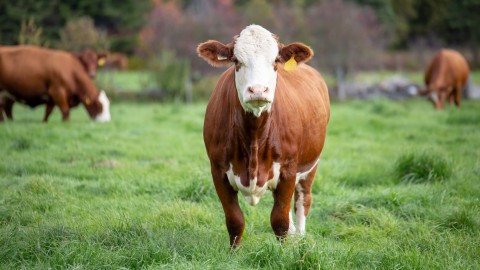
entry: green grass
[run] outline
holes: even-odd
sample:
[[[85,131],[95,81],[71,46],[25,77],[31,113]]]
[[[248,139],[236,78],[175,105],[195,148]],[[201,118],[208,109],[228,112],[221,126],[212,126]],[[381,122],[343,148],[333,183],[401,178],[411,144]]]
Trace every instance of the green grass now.
[[[148,72],[140,71],[114,71],[102,70],[104,71],[99,71],[95,80],[96,84],[101,88],[110,91],[118,91],[139,92],[154,87],[151,76]]]
[[[95,81],[99,87],[108,91],[140,92],[146,89],[153,89],[156,87],[152,80],[152,77],[145,71],[105,71],[99,71],[99,72]],[[373,71],[371,72],[360,72],[356,74],[350,74],[348,79],[358,82],[371,84],[380,83],[386,79],[399,75],[406,78],[414,84],[424,85],[423,72],[403,72],[399,73],[390,71]],[[202,79],[199,85],[194,84],[194,91],[201,92],[202,96],[208,96],[211,90],[214,86],[218,76],[211,76]],[[325,72],[321,72],[328,85],[333,86],[336,84],[334,75]],[[480,84],[480,71],[473,71],[471,74],[473,83],[476,85]],[[214,82],[210,82],[213,78]]]
[[[459,110],[448,106],[445,111],[436,112],[426,100],[419,100],[397,103],[384,100],[374,100],[366,102],[355,101],[332,104],[332,114],[325,147],[314,184],[313,204],[307,223],[307,235],[303,238],[293,236],[281,245],[275,238],[268,221],[273,199],[267,194],[256,207],[249,206],[240,198],[246,221],[245,234],[241,248],[233,253],[228,248],[228,238],[222,209],[211,182],[209,164],[203,145],[202,130],[205,104],[183,106],[148,103],[112,103],[113,122],[104,124],[91,123],[83,107],[72,110],[70,123],[61,123],[59,111],[55,110],[48,124],[41,123],[43,109],[31,110],[18,104],[14,109],[15,121],[0,124],[0,263],[0,269],[41,269],[52,268],[97,269],[356,269],[478,269],[480,254],[480,123],[480,102],[466,101]],[[410,173],[414,165],[437,173],[445,169],[450,172],[439,179],[422,176],[422,181],[402,181],[398,171]]]

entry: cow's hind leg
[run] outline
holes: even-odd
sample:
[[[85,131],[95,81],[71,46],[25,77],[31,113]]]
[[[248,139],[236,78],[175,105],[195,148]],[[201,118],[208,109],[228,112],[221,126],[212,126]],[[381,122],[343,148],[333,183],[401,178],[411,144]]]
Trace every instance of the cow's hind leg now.
[[[234,190],[232,186],[230,185],[226,175],[219,170],[212,169],[212,175],[216,191],[219,198],[222,204],[225,215],[226,225],[229,234],[230,242],[230,246],[233,248],[237,248],[241,241],[242,235],[244,230],[245,222],[243,214],[239,205],[238,198],[238,192]]]
[[[307,175],[304,179],[300,179],[298,183],[296,184],[295,188],[294,205],[296,217],[297,233],[304,235],[306,231],[305,229],[306,225],[306,218],[309,212],[312,202],[312,197],[311,192],[315,174],[317,169],[317,164]]]
[[[5,113],[8,119],[13,120],[13,113],[12,115],[13,110],[13,106],[15,102],[14,100],[8,97],[5,97],[4,100],[4,107]]]

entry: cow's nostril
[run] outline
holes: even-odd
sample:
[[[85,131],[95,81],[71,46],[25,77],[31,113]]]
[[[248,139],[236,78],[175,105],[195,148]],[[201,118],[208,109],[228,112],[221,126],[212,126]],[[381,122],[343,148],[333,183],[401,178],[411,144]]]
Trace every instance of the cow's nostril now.
[[[268,89],[270,88],[266,87],[265,86],[264,93],[266,93],[270,90]]]
[[[254,93],[254,89],[252,87],[248,87],[248,89],[247,89],[249,93],[253,94]]]

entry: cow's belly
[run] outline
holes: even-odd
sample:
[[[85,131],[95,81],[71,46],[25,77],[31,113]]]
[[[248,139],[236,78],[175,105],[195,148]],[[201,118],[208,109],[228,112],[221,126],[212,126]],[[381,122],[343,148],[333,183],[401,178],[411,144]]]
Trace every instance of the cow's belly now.
[[[26,80],[22,78],[22,80],[17,80],[13,82],[9,81],[2,84],[2,88],[18,99],[23,99],[25,100],[38,98],[43,96],[47,94],[47,86],[43,81],[34,79]]]
[[[0,98],[9,98],[17,102],[19,102],[27,105],[31,107],[35,107],[39,105],[47,103],[51,100],[50,97],[46,94],[42,94],[37,96],[25,95],[12,94],[12,93],[6,91],[2,91],[1,93],[0,91]]]
[[[265,184],[262,186],[257,185],[257,178],[251,179],[249,181],[249,185],[247,186],[243,185],[241,179],[240,175],[235,175],[232,163],[230,163],[230,168],[226,173],[228,180],[230,184],[236,191],[240,191],[243,195],[246,201],[251,205],[256,205],[267,190],[275,190],[277,186],[279,181],[280,171],[281,165],[277,162],[273,162],[271,170],[273,171],[273,177],[267,180]],[[299,172],[296,173],[295,185],[299,183],[299,181],[304,180],[307,176],[315,167],[318,163],[318,158],[312,167],[305,171]]]

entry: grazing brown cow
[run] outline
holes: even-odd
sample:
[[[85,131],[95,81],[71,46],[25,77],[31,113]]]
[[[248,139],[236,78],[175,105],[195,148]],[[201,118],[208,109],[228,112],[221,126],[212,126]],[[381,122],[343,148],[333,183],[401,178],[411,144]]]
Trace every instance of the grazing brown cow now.
[[[426,87],[418,93],[421,95],[428,95],[429,99],[437,110],[443,109],[447,97],[451,105],[453,100],[456,106],[460,107],[460,103],[462,92],[467,83],[469,72],[469,67],[467,62],[463,56],[459,52],[448,49],[443,49],[435,55],[425,73],[425,81]]]
[[[7,117],[12,118],[11,109],[14,100],[33,107],[42,104],[47,104],[44,120],[46,122],[55,105],[59,106],[64,121],[69,120],[69,108],[83,103],[91,118],[100,121],[110,121],[109,101],[104,91],[99,93],[84,67],[75,55],[67,52],[30,46],[17,46],[15,47],[0,47],[0,94],[8,97],[4,102],[0,102],[0,111],[5,110]],[[0,122],[4,115],[0,113]]]
[[[244,228],[244,219],[237,197],[238,190],[252,206],[256,204],[268,188],[273,191],[274,203],[270,219],[274,233],[280,238],[293,233],[304,234],[306,218],[312,202],[311,190],[320,155],[323,148],[330,114],[330,107],[327,87],[321,75],[313,68],[302,63],[309,60],[313,55],[313,51],[306,45],[297,42],[286,46],[278,42],[276,36],[260,26],[252,25],[246,28],[230,43],[225,45],[217,41],[208,41],[199,45],[197,49],[198,54],[213,66],[235,64],[223,73],[208,103],[204,124],[204,141],[210,162],[213,181],[224,210],[231,247],[239,246]],[[295,229],[290,208],[293,195],[294,196],[297,228]],[[296,68],[296,62],[300,63]]]
[[[98,65],[103,65],[105,61],[106,55],[105,53],[97,53],[91,49],[87,49],[79,53],[72,53],[80,62],[84,68],[91,78],[95,78]],[[48,120],[48,116],[53,108],[54,104],[48,96],[44,96],[37,99],[31,99],[27,105],[33,108],[39,105],[47,104],[46,112],[44,120],[45,122]],[[0,107],[4,106],[3,107],[6,115],[8,119],[13,119],[13,106],[16,100],[12,97],[6,96],[0,97]],[[71,100],[69,103],[70,108],[78,105],[79,101]],[[0,47],[0,54],[2,50],[8,50],[15,47]],[[0,116],[0,122],[2,117]]]

